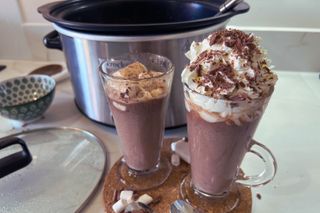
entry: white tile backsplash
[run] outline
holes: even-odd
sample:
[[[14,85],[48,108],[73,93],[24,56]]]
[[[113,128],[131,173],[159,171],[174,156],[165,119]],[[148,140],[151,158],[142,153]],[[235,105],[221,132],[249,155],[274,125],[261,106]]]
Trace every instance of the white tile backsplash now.
[[[18,0],[19,3],[22,16],[25,23],[48,23],[42,16],[42,15],[38,13],[37,8],[48,3],[53,2],[55,1],[53,0]]]
[[[269,30],[268,28],[260,29],[262,28],[257,29],[253,28],[240,27],[240,29],[253,33],[258,36],[262,38],[262,45],[267,51],[270,59],[277,70],[306,70],[311,71],[320,72],[320,32],[286,31],[285,32],[282,28]]]
[[[28,47],[23,29],[21,27],[21,17],[17,1],[9,0],[11,1],[4,0],[0,0],[0,33],[1,31],[0,40],[0,59],[21,58],[30,58],[31,56],[30,52],[28,51]]]
[[[42,41],[44,36],[53,30],[52,26],[48,24],[23,24],[23,29],[26,35],[27,40],[29,45],[33,60],[42,61],[62,61],[64,60],[64,56],[62,51],[49,49],[45,47]]]
[[[319,11],[320,5],[320,0],[244,0],[250,4],[250,10],[248,13],[236,16],[231,20],[231,24],[239,26],[280,27],[307,28],[320,28],[320,15]]]

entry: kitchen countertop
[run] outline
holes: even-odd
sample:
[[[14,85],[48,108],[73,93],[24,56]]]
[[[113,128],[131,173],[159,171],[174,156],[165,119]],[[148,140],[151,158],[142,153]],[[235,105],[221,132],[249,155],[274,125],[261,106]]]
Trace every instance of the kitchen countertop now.
[[[319,73],[311,72],[301,72],[277,71],[279,78],[274,94],[255,134],[255,139],[267,145],[273,152],[277,159],[278,165],[278,171],[274,180],[268,185],[253,189],[253,213],[286,212],[294,213],[307,212],[318,212],[320,208],[319,196],[320,188],[320,154],[320,136],[319,132],[320,124],[320,84]],[[75,105],[71,84],[68,79],[58,83],[55,98],[51,106],[45,114],[44,118],[22,128],[29,129],[43,127],[63,126],[80,128],[90,131],[103,141],[106,146],[109,160],[108,165],[108,170],[120,156],[119,141],[114,128],[95,123],[81,114]],[[8,67],[0,73],[0,81],[13,77],[26,74],[35,68],[49,63],[47,62],[37,62],[0,60],[0,64],[4,64]],[[101,186],[98,194],[85,210],[85,212],[92,213],[104,212]],[[243,165],[244,170],[250,172],[257,171],[252,156],[248,156]],[[186,127],[168,131],[165,136],[172,137],[180,137],[186,135]],[[8,130],[4,119],[0,119],[0,137],[19,130]]]

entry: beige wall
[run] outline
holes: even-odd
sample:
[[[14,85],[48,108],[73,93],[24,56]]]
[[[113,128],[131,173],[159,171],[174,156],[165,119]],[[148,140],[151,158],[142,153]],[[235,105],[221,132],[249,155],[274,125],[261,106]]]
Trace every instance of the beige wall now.
[[[251,6],[249,13],[237,16],[231,20],[230,25],[235,26],[248,31],[253,31],[262,37],[266,46],[269,50],[271,57],[279,69],[304,69],[320,70],[320,63],[318,59],[320,48],[320,14],[318,11],[320,4],[320,0],[246,0]],[[49,50],[43,46],[42,41],[43,36],[52,30],[51,26],[37,11],[37,7],[55,0],[0,0],[0,28],[1,32],[0,47],[0,59],[16,59],[46,61],[49,60],[63,60],[63,54],[57,50]],[[303,62],[298,56],[303,53]],[[284,61],[278,56],[286,56]]]
[[[42,39],[47,33],[53,30],[49,22],[45,21],[37,11],[37,8],[42,5],[53,1],[49,0],[0,0],[0,28],[1,32],[0,47],[0,59],[11,59],[34,60],[44,61],[51,60],[53,61],[58,60],[64,60],[62,52],[55,50],[49,50],[43,46]]]
[[[54,2],[54,0],[18,0],[20,6],[20,10],[22,15],[23,21],[25,23],[49,23],[43,19],[41,15],[37,12],[37,8],[41,6],[42,5],[52,2]]]
[[[235,19],[233,19],[232,24],[241,26],[260,27],[272,27],[309,28],[315,28],[320,29],[320,14],[319,10],[320,6],[320,0],[244,0],[249,3],[251,7],[249,13],[239,16]]]

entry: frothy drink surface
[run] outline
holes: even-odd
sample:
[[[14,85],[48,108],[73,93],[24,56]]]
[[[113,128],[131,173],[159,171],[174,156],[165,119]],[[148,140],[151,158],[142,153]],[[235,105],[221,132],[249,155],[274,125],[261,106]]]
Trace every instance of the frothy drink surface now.
[[[235,180],[242,160],[249,148],[252,137],[272,93],[277,77],[269,68],[269,63],[264,52],[259,45],[259,39],[251,34],[246,34],[238,30],[223,30],[214,33],[201,42],[193,42],[187,56],[190,60],[190,64],[184,69],[182,76],[185,92],[185,100],[187,112],[189,145],[191,156],[191,163],[192,183],[197,190],[213,195],[217,195],[226,192]]]
[[[144,171],[149,170],[155,167],[159,161],[160,157],[160,150],[162,145],[165,114],[169,90],[168,82],[165,76],[161,77],[162,73],[160,72],[147,70],[145,66],[138,62],[136,62],[114,73],[113,76],[117,77],[120,79],[111,80],[109,85],[107,85],[107,92],[109,101],[109,105],[114,119],[118,134],[121,140],[122,150],[127,165],[132,169],[140,171]]]

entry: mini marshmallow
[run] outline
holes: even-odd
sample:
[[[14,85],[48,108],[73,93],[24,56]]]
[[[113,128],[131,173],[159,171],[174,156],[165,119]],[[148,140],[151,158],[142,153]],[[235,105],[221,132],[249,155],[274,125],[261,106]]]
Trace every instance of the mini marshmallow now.
[[[114,107],[115,107],[119,110],[122,111],[126,111],[126,106],[125,106],[114,101],[112,103]]]
[[[124,190],[122,191],[121,191],[120,195],[120,199],[127,201],[127,203],[131,203],[132,201],[133,195],[133,191],[129,190]]]
[[[179,166],[180,164],[180,159],[179,155],[175,154],[172,154],[171,159],[171,164],[174,166]]]
[[[153,198],[147,194],[144,194],[142,195],[138,198],[136,202],[138,202],[142,203],[146,205],[150,204],[153,200]]]
[[[189,150],[188,143],[184,142],[184,140],[180,140],[171,144],[171,150],[175,152],[178,155],[186,162],[190,164],[190,155]]]
[[[141,210],[141,206],[137,203],[136,202],[132,202],[132,203],[128,205],[124,211],[124,213],[129,213],[136,212],[140,210]]]
[[[134,202],[134,200],[132,199],[128,199],[130,200],[126,200],[127,205],[128,205]]]
[[[119,200],[115,203],[113,204],[112,208],[115,213],[119,213],[123,211],[126,207],[128,205],[126,201],[121,199]]]

